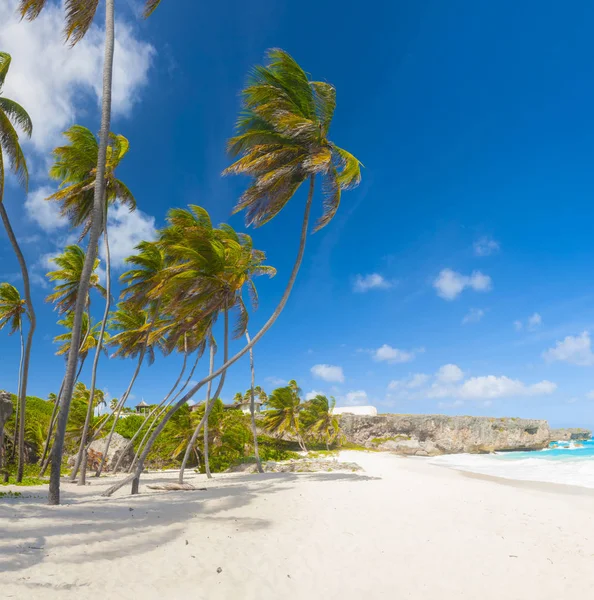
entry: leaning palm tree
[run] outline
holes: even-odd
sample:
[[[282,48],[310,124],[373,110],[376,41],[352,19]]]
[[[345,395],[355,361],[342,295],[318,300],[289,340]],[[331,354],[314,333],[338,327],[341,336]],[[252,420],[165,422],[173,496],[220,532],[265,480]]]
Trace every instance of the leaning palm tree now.
[[[22,375],[24,352],[23,319],[27,313],[25,300],[22,299],[19,292],[15,287],[8,283],[2,283],[0,286],[0,330],[7,326],[10,328],[9,335],[12,335],[18,331],[20,339],[20,356],[18,376],[17,398],[20,398],[20,389],[22,382]],[[19,429],[19,402],[16,402],[15,425],[13,438],[12,457],[14,455]]]
[[[56,438],[56,451],[53,458],[48,499],[50,505],[60,504],[60,473],[64,441],[74,386],[79,344],[81,338],[83,314],[85,310],[84,300],[87,294],[94,263],[98,248],[98,243],[105,211],[105,171],[111,116],[112,83],[115,36],[114,0],[105,0],[105,55],[103,67],[103,80],[101,118],[97,172],[94,186],[93,205],[87,255],[81,280],[81,297],[76,304],[73,333],[74,337],[71,351],[68,357]],[[65,0],[65,38],[73,45],[80,41],[88,31],[94,19],[98,4],[98,0]],[[22,17],[31,20],[36,19],[48,4],[45,0],[19,0],[19,11]],[[148,17],[160,5],[160,0],[146,0],[144,14]]]
[[[24,449],[25,426],[24,419],[28,376],[31,350],[36,321],[31,296],[29,275],[26,262],[12,227],[4,202],[4,184],[5,176],[4,155],[7,159],[11,169],[26,190],[28,185],[28,171],[26,162],[15,127],[23,131],[26,136],[30,137],[32,132],[32,123],[25,109],[16,102],[1,95],[2,91],[11,63],[11,55],[0,51],[0,216],[19,264],[23,281],[25,300],[29,321],[29,327],[26,344],[24,349],[22,367],[19,384],[19,395],[17,403],[22,417],[19,424],[19,445],[17,475],[17,483],[22,481],[24,466]]]
[[[300,390],[293,379],[287,386],[275,389],[268,398],[268,410],[264,418],[264,428],[272,434],[278,437],[285,435],[295,436],[302,450],[307,451],[301,432],[299,414],[303,407],[300,397]]]
[[[360,180],[360,163],[353,155],[337,146],[327,138],[336,103],[335,88],[327,83],[310,81],[305,72],[291,56],[282,50],[273,50],[268,53],[269,63],[255,68],[243,93],[243,109],[237,124],[237,135],[229,141],[229,150],[232,155],[240,157],[225,173],[246,174],[252,178],[252,183],[240,199],[235,211],[245,210],[248,224],[260,225],[272,219],[295,194],[303,182],[310,181],[301,230],[298,253],[285,290],[275,311],[247,345],[224,364],[195,385],[174,405],[153,433],[139,460],[133,477],[123,480],[106,491],[105,495],[110,495],[129,481],[133,481],[132,490],[136,491],[145,460],[154,442],[172,415],[209,381],[219,376],[253,347],[278,319],[289,298],[303,258],[316,179],[321,178],[325,210],[317,228],[323,227],[332,219],[338,207],[342,191],[357,186]]]
[[[92,225],[93,198],[99,151],[99,144],[94,134],[87,128],[76,125],[63,132],[69,143],[54,150],[54,163],[50,170],[50,176],[60,181],[60,189],[46,199],[60,204],[61,215],[67,217],[72,227],[81,227],[80,239],[86,236]],[[105,174],[105,212],[102,225],[103,239],[106,262],[106,298],[98,345],[96,349],[91,372],[91,396],[87,406],[87,412],[75,468],[72,473],[74,478],[86,447],[88,433],[95,404],[94,397],[98,365],[103,346],[106,326],[111,306],[111,270],[110,251],[107,222],[109,206],[117,202],[132,211],[136,209],[136,200],[126,185],[116,177],[116,170],[129,149],[129,142],[124,136],[111,133],[106,157]]]

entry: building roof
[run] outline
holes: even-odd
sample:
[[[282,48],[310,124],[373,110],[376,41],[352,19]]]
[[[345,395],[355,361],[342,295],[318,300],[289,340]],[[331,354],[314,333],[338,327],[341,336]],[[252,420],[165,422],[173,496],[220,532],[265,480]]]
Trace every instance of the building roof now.
[[[143,401],[142,399],[140,403],[136,405],[137,408],[140,407],[142,408],[149,407],[149,405]]]

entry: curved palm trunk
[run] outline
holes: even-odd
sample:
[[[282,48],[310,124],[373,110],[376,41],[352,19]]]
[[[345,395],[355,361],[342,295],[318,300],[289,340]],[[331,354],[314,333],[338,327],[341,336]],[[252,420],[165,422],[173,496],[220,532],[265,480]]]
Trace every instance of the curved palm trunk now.
[[[298,254],[285,290],[277,307],[271,316],[261,329],[247,345],[213,373],[199,382],[170,409],[153,433],[141,455],[134,473],[130,476],[115,484],[105,491],[103,496],[109,496],[129,482],[134,481],[132,490],[138,490],[139,479],[144,467],[144,462],[154,442],[174,413],[190,399],[204,385],[224,372],[254,346],[274,324],[282,312],[288,300],[301,265],[304,253],[308,229],[309,219],[315,184],[315,178],[313,174],[310,178],[310,186],[305,209],[300,238]]]
[[[31,351],[33,338],[36,326],[36,318],[31,297],[30,283],[27,265],[13,230],[1,196],[0,198],[0,215],[7,233],[10,242],[17,258],[22,274],[26,307],[29,320],[29,328],[25,348],[23,361],[22,374],[20,381],[18,404],[20,414],[19,423],[17,482],[22,482],[25,458],[25,412],[27,385]]]
[[[118,405],[114,420],[107,439],[100,465],[95,474],[95,477],[100,477],[105,464],[109,447],[119,418],[124,405],[128,398],[138,375],[146,352],[146,343],[140,353],[137,365],[129,385]]]
[[[20,397],[20,392],[22,381],[22,375],[24,352],[24,338],[22,328],[22,319],[19,325],[20,342],[21,348],[19,367],[19,375],[17,393],[17,400],[15,414],[15,423],[11,456],[11,460],[14,459],[16,448],[16,443],[18,438],[19,418],[19,404],[18,400]],[[0,443],[0,450],[2,445]]]
[[[259,451],[257,435],[257,429],[255,417],[255,398],[254,394],[255,378],[253,348],[250,348],[249,354],[250,356],[251,382],[250,412],[251,416],[251,424],[254,442],[254,451],[258,473],[264,473],[259,455]],[[246,329],[246,340],[249,345],[250,342],[250,336]]]
[[[105,0],[105,54],[103,72],[102,109],[97,168],[94,189],[94,200],[88,246],[80,282],[79,294],[75,305],[71,347],[68,357],[63,395],[60,404],[52,461],[48,501],[50,505],[60,504],[60,474],[65,434],[75,381],[75,374],[78,358],[83,315],[89,290],[90,279],[95,261],[104,213],[106,156],[110,127],[112,82],[115,35],[114,28],[114,0]]]
[[[93,406],[96,387],[96,381],[97,371],[100,355],[103,348],[103,340],[110,309],[111,305],[111,270],[109,244],[107,228],[107,215],[105,215],[104,230],[104,242],[106,254],[106,299],[105,308],[98,341],[92,367],[91,383],[89,401],[79,449],[75,463],[70,476],[70,481],[74,481],[76,477],[78,470],[82,465],[81,475],[77,484],[81,486],[86,484],[87,455],[86,450],[87,438],[91,420],[93,413]]]
[[[207,477],[211,478],[208,453],[208,418],[216,400],[222,391],[226,375],[226,369],[222,374],[217,388],[211,399],[210,393],[212,380],[208,382],[207,393],[205,403],[205,414],[195,429],[191,439],[186,449],[179,474],[179,483],[182,484],[185,471],[190,454],[196,443],[199,433],[204,425],[205,436],[204,437],[204,451],[203,455]],[[228,360],[228,312],[225,311],[224,350],[223,364]],[[210,358],[209,373],[212,373],[214,366],[214,349],[211,344],[211,353]]]
[[[142,439],[132,462],[127,471],[129,474],[134,467],[145,443],[154,426],[165,412],[171,403],[176,400],[189,384],[192,378],[200,358],[200,354],[197,354],[196,359],[191,370],[189,375],[184,384],[172,399],[166,404],[162,408],[156,415],[153,420],[149,425]],[[155,411],[159,408],[158,406]]]
[[[126,445],[124,449],[120,454],[116,463],[113,469],[113,474],[117,473],[120,465],[129,448],[133,446],[135,440],[138,437],[144,426],[154,413],[165,404],[179,384],[183,376],[187,363],[188,354],[185,351],[183,363],[179,376],[172,387],[159,405],[146,414],[142,424]]]

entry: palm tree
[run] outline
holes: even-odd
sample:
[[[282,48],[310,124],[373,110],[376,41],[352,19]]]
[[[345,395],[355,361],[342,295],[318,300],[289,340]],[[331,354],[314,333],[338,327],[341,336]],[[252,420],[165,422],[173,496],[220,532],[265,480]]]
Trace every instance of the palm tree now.
[[[100,338],[100,323],[93,324],[86,312],[83,319],[83,328],[85,335],[82,341],[79,351],[79,365],[77,379],[90,351],[98,347]],[[65,317],[56,323],[66,328],[66,332],[55,337],[53,341],[61,344],[56,353],[57,357],[67,355],[70,349],[72,338],[73,315],[70,311]],[[110,336],[106,332],[105,336]],[[105,348],[102,352],[106,353]]]
[[[312,399],[305,403],[305,406],[300,416],[300,420],[303,432],[308,436],[317,441],[324,441],[329,451],[329,445],[340,439],[340,426],[338,417],[333,414],[336,402],[333,396],[329,401],[326,396],[318,394]]]
[[[120,303],[110,319],[110,327],[114,330],[119,332],[110,338],[109,345],[117,348],[112,356],[124,358],[138,358],[137,365],[127,389],[122,396],[117,407],[111,429],[108,436],[100,465],[94,476],[99,477],[104,467],[107,454],[115,428],[123,407],[132,390],[145,357],[148,355],[149,365],[155,361],[155,348],[162,346],[162,338],[167,324],[165,320],[150,315],[148,311],[139,309],[130,303]]]
[[[46,302],[54,302],[59,313],[73,313],[72,320],[73,341],[75,336],[74,325],[76,321],[76,317],[73,311],[83,290],[82,280],[85,258],[85,252],[77,245],[68,245],[63,253],[51,259],[59,269],[47,273],[48,279],[53,282],[62,282],[55,285],[53,293],[46,297]],[[106,297],[106,290],[99,284],[99,277],[96,271],[100,263],[99,259],[95,259],[92,273],[89,282],[89,289],[93,288],[98,290],[102,296]],[[85,300],[85,313],[89,309],[89,297],[87,288],[87,296]]]
[[[110,410],[114,411],[116,408],[118,404],[118,399],[116,398],[112,398],[110,401],[109,406]]]
[[[91,228],[93,201],[93,193],[98,161],[99,145],[95,135],[87,128],[75,125],[63,133],[69,143],[54,150],[54,163],[50,171],[50,176],[60,181],[60,189],[47,199],[60,203],[60,213],[68,218],[72,227],[82,226],[81,240]],[[82,460],[94,407],[94,395],[99,360],[104,341],[105,331],[111,305],[111,267],[107,220],[108,207],[117,201],[132,211],[136,209],[136,201],[127,186],[116,177],[116,170],[129,148],[129,142],[124,136],[111,133],[107,151],[105,171],[105,214],[103,219],[102,228],[106,261],[106,299],[99,339],[94,358],[91,375],[91,394],[75,468],[72,472],[74,477]]]
[[[111,105],[115,35],[114,0],[105,0],[105,55],[103,69],[103,81],[101,119],[96,177],[94,184],[93,207],[89,235],[88,250],[81,280],[81,294],[74,310],[73,343],[68,357],[56,438],[56,451],[53,456],[48,500],[50,505],[60,504],[60,475],[62,454],[70,406],[74,387],[76,366],[78,362],[78,350],[81,336],[83,314],[85,310],[84,300],[87,295],[105,212],[105,172],[111,116]],[[66,0],[64,4],[65,10],[65,37],[73,46],[84,37],[93,22],[98,4],[87,0]],[[19,0],[19,11],[22,17],[31,20],[36,19],[47,4],[45,0]],[[160,5],[160,0],[147,0],[145,4],[145,15],[149,16]]]
[[[6,326],[10,327],[9,336],[19,331],[21,349],[20,356],[18,376],[17,398],[20,397],[20,389],[22,381],[22,375],[24,351],[23,324],[23,316],[26,315],[26,305],[19,292],[15,287],[7,283],[2,283],[0,286],[0,331]],[[15,427],[13,439],[12,456],[14,456],[16,442],[18,438],[19,424],[19,404],[17,401],[15,415]]]
[[[256,392],[255,381],[255,375],[254,362],[253,347],[250,347],[249,355],[250,357],[251,382],[250,395],[250,411],[252,432],[254,444],[254,454],[255,456],[257,469],[259,473],[264,473],[259,454],[257,430],[255,415],[255,396]],[[246,329],[245,337],[246,335],[246,341],[249,346],[250,343],[250,336]],[[263,393],[263,391],[258,387],[259,392]]]
[[[29,327],[26,344],[24,350],[18,390],[19,394],[17,405],[21,415],[19,426],[19,446],[17,476],[17,483],[22,481],[25,460],[24,451],[25,424],[24,419],[28,376],[32,343],[36,324],[36,319],[31,297],[29,274],[25,260],[19,244],[13,230],[4,202],[4,185],[5,175],[4,156],[6,156],[11,169],[26,190],[28,186],[28,171],[26,162],[15,127],[19,128],[26,136],[30,137],[32,132],[32,122],[25,109],[16,102],[1,95],[2,91],[11,63],[11,55],[0,51],[0,216],[19,264],[23,281],[26,308],[29,320]]]
[[[272,434],[281,437],[286,434],[295,436],[302,450],[308,452],[301,434],[299,416],[300,412],[303,408],[300,397],[301,391],[294,380],[291,380],[287,386],[275,389],[268,398],[268,410],[265,415],[264,420],[264,428]]]
[[[123,480],[106,491],[104,495],[110,495],[129,481],[133,481],[132,490],[137,490],[139,478],[146,458],[154,442],[172,415],[204,385],[220,375],[253,347],[278,319],[289,298],[303,259],[316,178],[321,177],[323,185],[325,211],[318,228],[328,223],[337,211],[342,191],[357,186],[360,180],[360,163],[354,156],[334,144],[327,138],[336,103],[335,87],[323,82],[312,82],[295,60],[282,50],[273,50],[269,52],[269,64],[255,68],[243,95],[243,109],[237,123],[238,134],[229,141],[229,150],[232,155],[241,157],[224,173],[248,174],[253,182],[237,204],[236,211],[247,209],[247,224],[260,225],[271,219],[292,198],[303,182],[309,180],[309,188],[300,235],[299,250],[285,290],[275,311],[247,345],[219,368],[191,388],[170,410],[153,433],[139,460],[133,477]]]

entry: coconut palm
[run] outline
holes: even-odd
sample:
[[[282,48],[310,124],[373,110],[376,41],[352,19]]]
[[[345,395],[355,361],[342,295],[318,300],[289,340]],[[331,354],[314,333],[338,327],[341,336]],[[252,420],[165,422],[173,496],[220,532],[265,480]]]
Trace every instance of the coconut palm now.
[[[86,312],[83,319],[83,328],[85,335],[82,341],[79,351],[79,361],[80,359],[79,373],[87,358],[90,351],[97,348],[99,343],[101,323],[92,323],[92,321]],[[73,314],[70,311],[65,317],[56,323],[66,328],[66,332],[55,337],[53,341],[61,344],[56,353],[57,356],[63,356],[68,354],[72,339]],[[106,332],[105,336],[110,336]],[[103,352],[107,354],[104,348]]]
[[[82,279],[86,252],[77,245],[68,245],[63,253],[53,258],[53,262],[58,268],[47,273],[48,279],[53,282],[60,282],[54,286],[54,292],[46,297],[46,302],[54,303],[59,313],[66,313],[73,312],[80,293],[83,292]],[[99,291],[102,296],[106,297],[106,290],[99,282],[99,277],[96,271],[100,263],[99,259],[95,259],[93,270],[89,282],[89,289],[93,288]],[[88,289],[85,301],[85,312],[89,306]],[[72,330],[74,335],[75,313],[72,317],[73,326]]]
[[[23,318],[26,314],[26,303],[21,297],[19,292],[15,287],[8,283],[2,283],[0,286],[0,330],[7,326],[10,328],[9,335],[19,332],[21,350],[20,355],[18,378],[17,399],[20,395],[20,388],[22,381],[22,375],[24,351],[23,322]],[[15,415],[15,428],[13,437],[12,456],[14,454],[19,428],[19,404],[17,401]],[[3,451],[0,445],[0,453]]]
[[[56,202],[60,205],[60,214],[68,218],[71,227],[82,227],[80,239],[87,235],[92,225],[93,193],[97,170],[99,144],[94,134],[86,127],[74,125],[63,133],[69,143],[54,149],[54,163],[50,170],[50,176],[60,182],[60,188],[46,200]],[[106,209],[117,201],[132,211],[136,209],[136,201],[128,187],[116,177],[116,170],[129,149],[129,142],[124,136],[110,133],[105,166],[105,189]],[[102,219],[102,231],[105,227],[106,220]]]
[[[155,361],[155,349],[162,346],[164,333],[167,329],[167,321],[150,314],[147,310],[140,309],[131,304],[125,303],[120,303],[112,315],[110,321],[110,328],[118,332],[110,338],[109,345],[116,348],[113,357],[128,358],[137,358],[137,365],[127,389],[122,396],[116,409],[111,429],[108,435],[101,462],[95,476],[100,476],[105,464],[107,454],[115,428],[123,407],[132,390],[146,356],[150,365]]]
[[[250,347],[250,354],[249,352],[250,359],[251,381],[250,396],[250,411],[251,423],[254,446],[254,453],[256,461],[256,466],[259,473],[264,473],[259,454],[257,429],[255,415],[255,396],[258,392],[260,396],[265,393],[259,386],[255,386],[255,377],[254,360],[253,347]],[[245,335],[247,344],[250,345],[250,336],[246,329]]]
[[[84,237],[91,228],[94,190],[98,161],[99,145],[95,135],[87,128],[76,125],[68,129],[64,134],[69,143],[54,150],[54,163],[50,170],[50,176],[60,181],[60,189],[47,199],[59,203],[61,215],[67,217],[72,227],[81,227],[80,240]],[[110,250],[107,223],[107,213],[109,206],[117,202],[125,206],[131,211],[135,210],[136,202],[128,187],[116,177],[116,170],[129,149],[129,142],[125,137],[111,133],[107,150],[105,170],[105,213],[102,226],[106,264],[106,299],[98,344],[96,348],[91,374],[91,397],[89,402],[75,469],[72,472],[74,476],[82,459],[94,407],[94,394],[99,360],[104,341],[105,329],[111,306],[111,273]]]
[[[268,397],[268,409],[263,420],[264,428],[272,434],[278,437],[285,435],[295,436],[302,450],[307,451],[301,432],[299,415],[304,406],[301,402],[300,393],[302,392],[293,379],[287,386],[275,389]]]
[[[326,396],[318,394],[312,399],[306,402],[305,406],[300,415],[300,421],[302,429],[305,435],[319,442],[324,442],[327,448],[340,438],[340,425],[338,417],[333,414],[336,402],[334,398],[328,399]]]
[[[118,403],[118,399],[117,398],[113,398],[110,400],[109,407],[111,411],[112,409],[112,411],[116,409]]]
[[[24,348],[22,365],[19,381],[19,394],[17,405],[21,415],[19,426],[19,445],[17,475],[17,483],[22,481],[25,457],[24,453],[25,447],[24,443],[25,425],[24,421],[27,385],[31,350],[36,321],[31,296],[29,275],[26,262],[13,229],[4,203],[5,157],[8,161],[9,167],[26,191],[28,184],[28,171],[25,157],[22,151],[18,134],[16,128],[20,129],[28,138],[32,134],[32,122],[25,109],[16,102],[1,95],[11,62],[11,56],[4,52],[0,52],[0,215],[8,237],[17,258],[23,280],[25,302],[29,320],[29,327],[26,344]]]
[[[316,180],[318,176],[322,179],[325,210],[317,228],[328,223],[335,214],[339,204],[342,191],[357,186],[360,180],[360,163],[354,156],[328,140],[329,129],[336,103],[335,89],[327,83],[310,81],[298,63],[283,50],[271,50],[268,65],[255,68],[243,95],[243,108],[237,124],[237,135],[229,141],[229,153],[240,157],[225,173],[247,174],[253,181],[238,203],[236,211],[247,209],[246,219],[249,224],[260,225],[273,218],[294,195],[303,182],[310,181],[301,230],[298,253],[285,290],[275,311],[247,345],[219,368],[195,385],[173,406],[153,433],[138,462],[133,478],[128,478],[108,489],[105,494],[110,495],[129,481],[133,481],[132,490],[137,491],[139,478],[146,458],[155,440],[175,411],[185,404],[201,387],[220,375],[253,347],[278,319],[288,300],[303,259]]]
[[[115,35],[114,0],[105,0],[105,52],[104,56],[101,119],[96,177],[94,186],[93,207],[89,232],[88,250],[81,280],[81,294],[76,305],[73,332],[73,343],[68,357],[56,438],[56,451],[53,458],[48,499],[51,505],[60,504],[60,475],[62,454],[70,406],[74,387],[76,366],[78,362],[78,350],[81,338],[83,314],[85,310],[84,300],[87,295],[105,212],[105,171],[111,116],[111,105]],[[93,22],[98,4],[98,0],[65,0],[65,37],[73,46],[84,37]],[[19,11],[22,17],[31,20],[36,19],[47,5],[46,0],[19,0]],[[149,16],[160,5],[160,0],[147,0],[145,4],[145,15]]]

